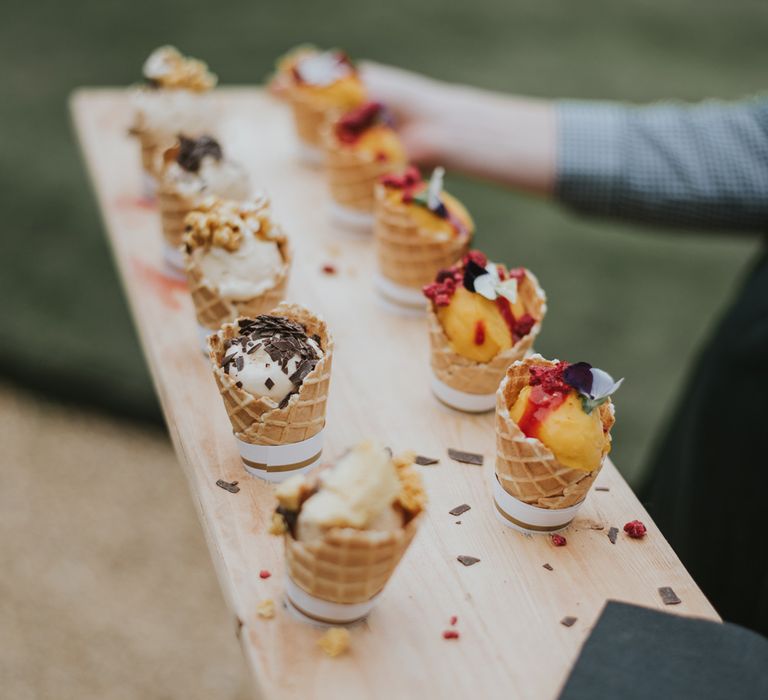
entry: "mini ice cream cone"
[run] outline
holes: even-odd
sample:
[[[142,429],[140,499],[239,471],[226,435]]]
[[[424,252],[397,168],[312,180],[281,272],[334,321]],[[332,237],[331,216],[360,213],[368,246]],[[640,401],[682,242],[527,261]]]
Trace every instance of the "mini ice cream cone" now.
[[[144,64],[143,71],[147,84],[139,88],[133,96],[136,110],[133,125],[128,132],[140,141],[144,195],[154,196],[162,160],[162,153],[174,143],[177,132],[200,133],[208,129],[207,106],[202,98],[203,94],[215,86],[217,79],[202,61],[182,56],[174,47],[164,46],[153,52]]]
[[[349,623],[364,617],[371,609],[412,541],[421,520],[426,500],[419,476],[412,469],[412,455],[392,458],[381,446],[364,443],[347,452],[336,465],[345,472],[341,477],[333,467],[327,466],[277,487],[278,504],[272,532],[284,535],[287,570],[286,596],[294,608],[313,621],[331,624]]]
[[[283,406],[264,396],[257,397],[243,389],[222,367],[227,341],[238,337],[240,318],[234,323],[225,323],[218,332],[208,337],[209,354],[216,382],[223,399],[244,464],[248,472],[270,481],[281,481],[290,476],[308,469],[320,459],[333,353],[333,341],[324,321],[303,307],[282,302],[268,314],[283,317],[303,325],[308,336],[317,336],[324,354]]]
[[[388,199],[384,185],[378,184],[375,190],[375,237],[377,258],[380,273],[388,280],[399,286],[409,288],[417,292],[419,297],[419,304],[423,305],[423,298],[420,293],[421,288],[433,280],[436,272],[453,264],[468,251],[471,240],[471,235],[461,236],[446,240],[435,239],[430,233],[421,229],[402,208]]]
[[[388,111],[381,103],[369,102],[343,115],[335,121],[325,125],[322,132],[326,156],[326,168],[333,204],[332,214],[338,222],[351,227],[369,230],[373,227],[374,192],[379,179],[388,172],[405,168],[406,156],[399,139],[389,123]]]
[[[365,100],[365,89],[354,66],[342,51],[322,51],[310,46],[302,46],[290,52],[280,60],[273,86],[279,86],[279,95],[285,98],[291,107],[300,149],[299,153],[302,160],[311,165],[320,165],[324,158],[322,132],[326,123]]]
[[[268,240],[277,246],[282,263],[270,284],[251,296],[231,298],[224,294],[217,284],[206,276],[203,266],[203,258],[197,256],[196,251],[212,244],[208,239],[209,227],[215,226],[217,210],[225,215],[230,211],[238,211],[238,205],[213,198],[198,201],[185,226],[190,231],[184,234],[184,246],[180,250],[190,292],[193,302],[204,350],[207,354],[207,344],[205,340],[210,333],[218,331],[225,322],[234,322],[237,317],[253,317],[267,313],[285,299],[292,260],[292,253],[287,236],[274,232],[269,213],[269,201],[265,196],[241,205],[251,205],[246,214],[260,219],[259,227],[268,229]],[[220,219],[221,228],[228,231],[226,219]],[[199,236],[195,227],[203,228],[205,236]],[[194,218],[201,214],[210,216],[199,221]],[[240,232],[246,233],[243,225]],[[211,234],[216,238],[216,231]]]
[[[558,363],[545,360],[538,354],[510,365],[497,391],[496,424],[497,453],[493,488],[496,511],[510,524],[524,530],[551,532],[567,526],[575,515],[602,467],[602,462],[591,472],[568,467],[560,463],[553,453],[539,439],[527,437],[510,416],[509,410],[524,387],[529,386],[530,366],[554,366]],[[597,408],[606,435],[614,422],[614,409],[609,399]]]
[[[540,331],[542,320],[546,312],[546,297],[533,273],[526,269],[526,275],[517,289],[525,307],[537,319],[529,332],[508,349],[500,352],[487,363],[473,361],[454,351],[431,303],[427,307],[433,379],[433,389],[440,399],[451,406],[472,412],[491,411],[496,404],[496,392],[507,369],[514,362],[522,359],[531,352],[534,342]]]
[[[179,134],[178,141],[163,153],[162,164],[158,174],[159,181],[157,195],[165,246],[164,258],[174,270],[184,271],[185,263],[180,247],[183,243],[186,216],[210,197],[241,201],[250,196],[250,185],[247,172],[236,162],[225,158],[220,145],[216,140],[206,135],[194,139]]]

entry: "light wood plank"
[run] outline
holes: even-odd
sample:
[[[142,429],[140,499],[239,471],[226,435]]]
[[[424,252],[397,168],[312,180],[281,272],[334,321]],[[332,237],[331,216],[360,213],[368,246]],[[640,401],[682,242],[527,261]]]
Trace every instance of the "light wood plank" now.
[[[671,585],[684,602],[666,611],[719,619],[613,465],[607,464],[597,482],[611,491],[591,493],[563,548],[553,548],[547,537],[529,537],[503,527],[493,516],[488,485],[494,457],[493,416],[463,416],[436,403],[428,388],[428,341],[424,319],[394,316],[381,307],[372,288],[374,258],[370,239],[336,229],[328,222],[328,198],[321,173],[296,163],[291,121],[285,107],[256,88],[219,89],[222,140],[227,152],[248,165],[256,181],[270,192],[277,216],[292,239],[296,255],[288,297],[324,315],[337,341],[327,423],[326,457],[361,439],[373,437],[397,450],[409,449],[442,459],[438,466],[421,468],[430,497],[429,512],[422,529],[368,621],[354,628],[351,654],[330,660],[315,646],[321,631],[296,620],[279,605],[276,619],[264,620],[255,615],[256,604],[267,597],[282,601],[283,560],[280,540],[265,534],[273,504],[271,487],[244,474],[208,365],[198,350],[193,310],[185,289],[163,276],[158,212],[139,204],[139,147],[126,135],[132,112],[125,90],[78,90],[70,105],[118,267],[179,460],[198,511],[216,569],[259,694],[264,697],[363,698],[555,698],[591,628],[608,598],[663,609],[656,588]],[[620,538],[611,546],[606,530],[637,517],[650,527],[643,542]],[[487,461],[483,468],[457,464],[446,457],[447,446],[481,452]],[[459,641],[444,641],[441,636],[451,615],[458,615]],[[240,481],[241,491],[233,495],[215,486],[216,479]],[[460,553],[481,557],[481,563],[467,569],[455,560]],[[449,509],[466,501],[473,508],[458,519],[448,514]],[[337,276],[324,275],[320,268],[328,261],[338,268]],[[579,617],[571,629],[558,623],[565,614]],[[259,579],[260,569],[271,570],[272,578]]]

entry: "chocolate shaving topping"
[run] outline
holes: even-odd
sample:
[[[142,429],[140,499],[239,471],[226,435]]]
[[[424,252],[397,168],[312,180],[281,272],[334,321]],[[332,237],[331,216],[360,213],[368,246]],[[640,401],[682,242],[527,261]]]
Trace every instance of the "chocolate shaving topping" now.
[[[179,153],[176,160],[179,165],[185,170],[189,172],[198,172],[203,158],[207,156],[213,157],[216,161],[220,161],[223,156],[221,147],[217,141],[209,136],[202,136],[197,139],[191,139],[181,135],[179,137]]]
[[[542,565],[543,567],[544,568],[549,571],[553,571],[554,570],[552,566],[548,563],[546,563]]]
[[[483,455],[449,448],[448,451],[448,455],[450,458],[459,462],[481,466],[483,463]]]
[[[238,493],[240,489],[237,481],[229,482],[220,479],[216,481],[216,485],[221,488],[233,494]]]
[[[265,385],[269,391],[272,389],[275,383],[272,379],[268,377],[265,381]]]
[[[454,516],[459,516],[466,512],[472,508],[467,504],[462,504],[455,507],[449,511],[449,515],[450,514]]]
[[[619,529],[615,527],[611,527],[608,532],[607,534],[609,541],[610,539],[611,544],[615,544],[617,540],[618,530]]]
[[[676,605],[682,602],[671,587],[659,587],[658,591],[663,603],[666,605]]]
[[[469,292],[475,292],[475,288],[474,283],[477,278],[488,273],[486,269],[473,260],[470,259],[464,267],[463,285]]]
[[[289,363],[294,357],[298,358],[297,366],[289,376],[290,381],[298,388],[307,376],[315,367],[320,358],[316,347],[310,344],[305,328],[301,324],[284,317],[264,315],[251,319],[242,319],[238,320],[239,337],[227,341],[222,367],[228,374],[233,363],[238,372],[244,368],[244,354],[251,354],[262,347],[272,362],[277,364],[285,375],[289,374]],[[318,347],[321,345],[319,336],[315,333],[312,338]],[[280,408],[287,406],[291,393],[280,404]],[[265,363],[268,368],[271,363]],[[273,388],[267,384],[268,389]]]
[[[466,555],[460,555],[456,557],[460,563],[467,567],[471,566],[481,561],[480,559],[472,556]]]
[[[283,518],[286,526],[292,537],[296,538],[296,528],[299,511],[288,510],[282,506],[278,506],[275,512]]]
[[[425,466],[437,464],[440,459],[428,457],[420,455],[418,455],[414,458],[414,462],[418,465]]]
[[[607,492],[611,490],[610,489],[609,487],[601,486],[596,486],[595,489],[595,491]]]
[[[560,622],[560,624],[566,627],[570,627],[574,625],[576,622],[578,618],[571,616],[567,616],[563,618],[562,618]]]

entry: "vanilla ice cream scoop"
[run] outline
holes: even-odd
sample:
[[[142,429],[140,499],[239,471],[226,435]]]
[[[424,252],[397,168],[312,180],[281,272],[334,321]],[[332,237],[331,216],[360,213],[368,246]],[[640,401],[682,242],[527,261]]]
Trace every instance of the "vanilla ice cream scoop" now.
[[[293,393],[297,391],[306,377],[314,368],[323,355],[319,336],[309,337],[302,325],[283,317],[263,315],[253,319],[239,319],[240,335],[230,341],[225,350],[222,365],[225,371],[239,383],[244,390],[256,397],[265,397],[271,399],[281,407],[285,406]]]
[[[289,263],[287,255],[287,240],[277,225],[271,220],[265,200],[254,202],[239,202],[213,199],[202,202],[185,220],[186,228],[185,240],[188,254],[208,285],[215,289],[221,298],[228,301],[247,301],[257,298],[277,285],[280,278],[286,276]]]
[[[361,529],[392,530],[403,526],[403,515],[393,507],[401,488],[396,468],[388,451],[381,446],[371,442],[365,442],[353,448],[337,462],[334,467],[321,473],[318,491],[303,503],[297,520],[297,540],[309,540],[320,538],[329,527],[351,527]]]

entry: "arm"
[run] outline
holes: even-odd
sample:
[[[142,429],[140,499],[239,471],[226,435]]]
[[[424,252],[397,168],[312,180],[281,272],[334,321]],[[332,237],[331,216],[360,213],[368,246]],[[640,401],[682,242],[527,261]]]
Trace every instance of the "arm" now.
[[[669,225],[768,231],[768,100],[729,104],[709,102],[694,106],[668,105],[633,107],[601,102],[550,102],[503,96],[470,88],[443,83],[397,69],[368,64],[363,73],[374,95],[393,107],[400,120],[405,144],[414,160],[425,163],[438,163],[525,190],[552,195],[580,212]]]

